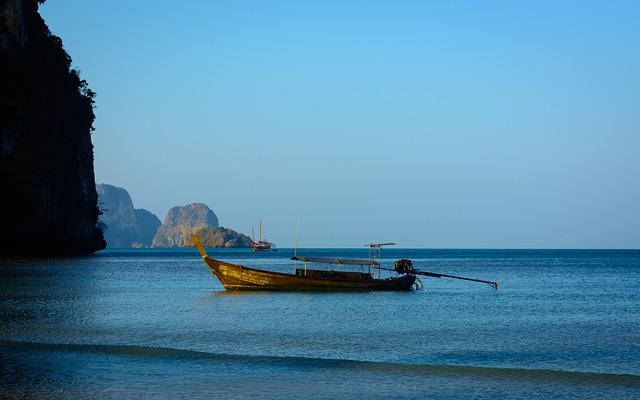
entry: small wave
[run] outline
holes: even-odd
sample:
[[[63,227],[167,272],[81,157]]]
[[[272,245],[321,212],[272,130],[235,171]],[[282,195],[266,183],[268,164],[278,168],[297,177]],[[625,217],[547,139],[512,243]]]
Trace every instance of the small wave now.
[[[167,359],[178,361],[233,363],[248,366],[252,365],[287,368],[299,370],[322,370],[349,371],[378,373],[405,378],[421,378],[434,376],[449,377],[464,377],[468,378],[534,381],[539,383],[592,384],[619,385],[634,388],[640,388],[640,375],[551,370],[450,365],[424,364],[410,364],[336,359],[233,354],[221,354],[174,348],[128,345],[72,344],[39,343],[29,342],[0,341],[0,347],[18,352],[27,351],[83,353],[95,353],[112,356],[149,358],[158,360]]]

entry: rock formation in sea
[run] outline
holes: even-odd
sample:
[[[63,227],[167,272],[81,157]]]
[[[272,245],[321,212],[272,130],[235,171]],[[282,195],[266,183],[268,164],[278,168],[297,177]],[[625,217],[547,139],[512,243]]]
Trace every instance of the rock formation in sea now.
[[[135,209],[131,198],[128,192],[122,188],[107,184],[96,184],[99,201],[99,206],[102,213],[99,220],[105,225],[104,234],[107,244],[107,248],[145,248],[150,247],[159,227],[161,226],[161,221],[156,215],[144,209]]]
[[[168,212],[164,222],[158,231],[153,241],[153,247],[181,247],[192,246],[191,236],[197,233],[205,247],[250,247],[252,243],[251,239],[247,236],[224,227],[219,227],[218,222],[218,218],[210,208],[204,204],[199,203],[196,203],[185,206],[172,207]]]
[[[72,59],[63,48],[61,38],[53,36],[38,12],[38,6],[43,0],[0,0],[0,256],[65,255],[90,253],[103,249],[106,244],[98,222],[99,215],[98,200],[95,184],[91,135],[93,130],[95,93],[71,66]]]

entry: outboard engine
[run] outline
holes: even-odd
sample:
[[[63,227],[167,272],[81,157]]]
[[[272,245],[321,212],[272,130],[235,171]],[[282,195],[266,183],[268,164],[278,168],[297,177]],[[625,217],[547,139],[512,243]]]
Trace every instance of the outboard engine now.
[[[406,259],[400,259],[395,261],[395,271],[400,274],[406,274],[413,273],[414,271],[412,266],[412,262],[410,259],[404,258]]]

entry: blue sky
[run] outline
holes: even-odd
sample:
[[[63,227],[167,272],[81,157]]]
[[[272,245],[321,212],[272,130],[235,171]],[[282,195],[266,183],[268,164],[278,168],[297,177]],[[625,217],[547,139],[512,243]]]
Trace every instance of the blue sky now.
[[[60,37],[74,64],[97,94],[94,145],[96,182],[123,187],[130,193],[135,207],[149,210],[163,220],[170,207],[198,202],[207,204],[217,215],[221,225],[248,234],[263,218],[265,236],[279,247],[293,247],[298,223],[300,247],[357,247],[372,241],[393,241],[402,247],[447,248],[640,248],[640,23],[639,1],[122,1],[48,0],[39,10],[52,32]]]

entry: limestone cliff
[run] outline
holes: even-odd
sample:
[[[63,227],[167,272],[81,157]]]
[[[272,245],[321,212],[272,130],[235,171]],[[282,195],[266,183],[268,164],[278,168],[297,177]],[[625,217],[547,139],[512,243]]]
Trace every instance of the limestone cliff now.
[[[184,247],[186,238],[202,228],[218,227],[218,218],[210,208],[204,204],[195,203],[185,206],[179,206],[171,208],[167,214],[163,223],[153,240],[153,247]]]
[[[71,58],[63,49],[61,39],[51,34],[38,12],[38,4],[44,2],[33,0],[0,0],[0,189],[0,256],[13,255],[58,255],[90,253],[104,248],[106,244],[98,224],[99,215],[93,165],[93,147],[91,141],[94,99],[95,94],[71,67]]]
[[[129,248],[133,247],[137,248],[150,247],[159,227],[161,226],[161,222],[159,218],[150,212],[144,209],[135,209],[129,193],[125,189],[106,184],[98,184],[96,187],[99,199],[99,203],[102,213],[100,220],[105,226],[105,237],[108,248]]]
[[[185,206],[172,208],[168,213],[163,224],[159,229],[153,241],[153,247],[178,247],[193,246],[190,236],[197,233],[201,238],[203,243],[206,247],[250,247],[252,242],[250,238],[227,228],[218,227],[218,219],[214,212],[209,207],[204,204],[195,203]]]

